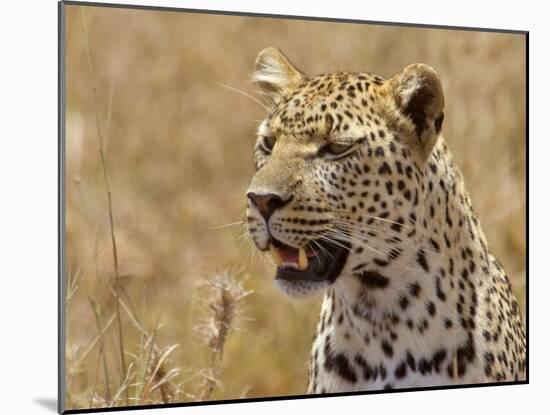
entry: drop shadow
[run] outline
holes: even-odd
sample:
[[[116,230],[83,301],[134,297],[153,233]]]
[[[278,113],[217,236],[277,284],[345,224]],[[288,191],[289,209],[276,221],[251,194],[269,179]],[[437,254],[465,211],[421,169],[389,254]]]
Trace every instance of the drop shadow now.
[[[55,413],[57,413],[58,408],[57,405],[57,399],[53,398],[36,398],[35,397],[34,402],[43,407]]]

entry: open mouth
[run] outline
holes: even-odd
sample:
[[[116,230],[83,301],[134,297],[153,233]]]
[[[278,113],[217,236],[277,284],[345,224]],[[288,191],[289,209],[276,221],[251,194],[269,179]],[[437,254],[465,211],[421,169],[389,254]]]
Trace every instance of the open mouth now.
[[[314,241],[304,248],[295,248],[285,244],[273,238],[270,245],[270,250],[277,267],[276,279],[291,281],[334,282],[341,272],[346,262],[349,252],[349,248],[348,244],[344,242],[332,243],[325,240],[318,240]]]

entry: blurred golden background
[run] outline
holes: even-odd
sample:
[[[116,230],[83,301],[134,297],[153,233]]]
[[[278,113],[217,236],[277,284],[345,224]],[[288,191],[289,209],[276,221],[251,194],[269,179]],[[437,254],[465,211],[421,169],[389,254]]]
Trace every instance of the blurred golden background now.
[[[509,274],[523,311],[525,304],[525,115],[525,41],[522,35],[213,15],[91,7],[66,6],[66,119],[67,373],[67,408],[303,394],[306,388],[309,351],[319,310],[320,298],[293,300],[278,292],[272,282],[275,268],[248,247],[241,225],[219,227],[242,220],[246,202],[244,192],[253,173],[252,150],[256,128],[265,110],[253,100],[227,87],[256,95],[249,80],[257,53],[266,46],[277,46],[306,74],[340,71],[369,71],[387,78],[412,62],[423,62],[435,67],[443,82],[447,102],[443,132],[462,171],[492,249]],[[231,270],[228,294],[238,305],[231,323],[238,326],[222,340],[223,351],[216,349],[216,313],[216,293],[227,270]],[[120,287],[119,297],[113,287],[114,271],[107,195],[98,143],[99,123],[109,175]],[[217,284],[200,284],[222,274]]]

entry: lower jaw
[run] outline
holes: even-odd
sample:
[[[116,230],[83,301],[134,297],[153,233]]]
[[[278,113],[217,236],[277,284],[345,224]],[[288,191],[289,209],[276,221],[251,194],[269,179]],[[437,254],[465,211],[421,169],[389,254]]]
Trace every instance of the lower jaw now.
[[[306,297],[325,291],[331,284],[326,281],[316,282],[305,280],[294,280],[282,279],[276,278],[274,281],[276,286],[287,295],[295,298]]]

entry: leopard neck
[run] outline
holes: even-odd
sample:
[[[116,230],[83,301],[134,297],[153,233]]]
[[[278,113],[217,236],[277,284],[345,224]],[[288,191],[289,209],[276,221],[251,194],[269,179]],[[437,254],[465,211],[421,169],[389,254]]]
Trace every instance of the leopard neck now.
[[[455,168],[446,144],[441,140],[435,148],[422,173],[418,204],[407,227],[400,232],[399,242],[394,243],[387,258],[376,256],[388,251],[387,245],[376,240],[368,242],[373,249],[364,251],[364,266],[355,271],[342,275],[326,295],[324,309],[334,310],[334,317],[330,322],[325,315],[324,325],[335,327],[335,335],[348,337],[355,335],[364,343],[377,337],[390,338],[396,337],[398,328],[405,328],[412,341],[419,342],[426,341],[434,345],[452,343],[460,344],[466,341],[468,332],[473,328],[478,301],[475,287],[490,270],[490,256],[484,234],[475,215],[460,172]],[[390,222],[378,223],[381,235],[392,235],[395,231]]]

